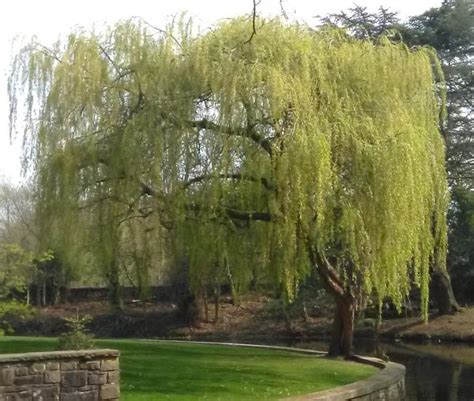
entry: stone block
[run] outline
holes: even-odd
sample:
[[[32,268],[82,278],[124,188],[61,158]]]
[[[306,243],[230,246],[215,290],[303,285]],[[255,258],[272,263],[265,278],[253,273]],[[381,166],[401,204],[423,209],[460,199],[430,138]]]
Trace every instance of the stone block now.
[[[118,358],[113,358],[115,359],[106,359],[102,361],[101,370],[104,371],[109,371],[118,370],[119,367]]]
[[[372,400],[375,401],[391,401],[387,398],[387,394],[385,390],[386,389],[382,389],[373,393],[372,394]]]
[[[107,374],[107,382],[110,383],[119,383],[120,379],[120,372],[117,370],[113,371],[109,371]]]
[[[43,382],[43,375],[41,374],[36,374],[34,375],[20,376],[16,376],[14,380],[14,384],[17,385],[35,385],[42,384]]]
[[[87,383],[87,372],[85,371],[67,371],[61,373],[61,385],[65,387],[82,387],[86,385]]]
[[[59,394],[55,394],[57,395],[43,396],[43,395],[41,396],[37,399],[33,398],[32,401],[59,401],[60,399],[60,398]]]
[[[9,401],[33,401],[31,391],[22,391],[15,394],[11,394],[7,395],[6,400]]]
[[[95,373],[89,372],[88,377],[88,384],[93,385],[99,385],[106,384],[107,382],[107,373]]]
[[[30,369],[30,373],[34,374],[36,373],[40,373],[44,372],[46,367],[45,363],[35,363],[31,365]]]
[[[15,376],[15,369],[13,368],[4,368],[0,369],[0,386],[6,386],[13,385]]]
[[[100,387],[100,396],[99,401],[108,400],[118,399],[119,397],[119,388],[117,385],[113,384],[106,384]]]
[[[79,365],[79,369],[89,370],[91,371],[100,370],[101,368],[100,361],[86,361],[88,362],[84,362]]]
[[[62,362],[60,363],[60,367],[61,371],[67,371],[76,370],[77,368],[78,362],[74,361],[71,361],[67,362]]]
[[[61,375],[59,370],[46,370],[44,373],[44,383],[48,384],[51,383],[59,383],[61,379]]]
[[[398,400],[400,396],[400,391],[399,384],[397,383],[388,388],[388,400]]]
[[[43,388],[33,390],[32,397],[32,401],[59,401],[59,386],[51,386],[47,387],[41,387]]]
[[[87,386],[77,387],[61,387],[61,392],[68,393],[75,393],[86,392],[94,390],[98,390],[98,386],[90,385],[85,385]]]
[[[60,401],[98,401],[99,399],[97,390],[91,390],[89,391],[82,392],[66,393],[62,393],[60,396]]]
[[[25,367],[16,367],[15,372],[16,376],[25,376],[30,374],[29,368]]]
[[[59,362],[48,362],[46,365],[46,369],[49,370],[59,370],[60,366]]]
[[[13,385],[9,386],[4,386],[0,387],[0,394],[14,393],[18,393],[23,391],[27,391],[31,389],[31,385]]]

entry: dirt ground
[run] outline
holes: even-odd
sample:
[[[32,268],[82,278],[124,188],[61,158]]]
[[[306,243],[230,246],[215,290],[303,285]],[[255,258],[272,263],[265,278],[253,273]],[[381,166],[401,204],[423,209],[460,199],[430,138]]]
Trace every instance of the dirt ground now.
[[[98,337],[131,338],[173,338],[230,341],[261,341],[268,342],[274,339],[298,338],[327,336],[331,319],[327,317],[313,317],[306,320],[299,318],[286,319],[276,301],[269,297],[259,294],[250,294],[240,301],[238,305],[232,305],[230,297],[222,297],[217,321],[215,320],[214,305],[209,303],[207,322],[203,307],[198,320],[181,316],[178,305],[170,302],[150,303],[129,302],[124,305],[120,312],[112,311],[105,302],[89,302],[76,304],[52,306],[35,309],[32,317],[24,321],[13,318],[8,320],[17,335],[43,335],[56,336],[66,330],[64,318],[89,315],[93,318],[89,326],[91,332]]]
[[[386,321],[382,326],[382,334],[386,336],[407,339],[420,340],[474,342],[474,307],[465,308],[460,312],[454,315],[439,316],[435,315],[430,316],[428,323],[423,322],[420,318],[396,319]]]
[[[224,297],[219,308],[219,319],[214,323],[214,305],[209,305],[208,321],[205,321],[205,313],[201,311],[201,319],[192,321],[180,316],[178,305],[171,303],[126,303],[121,312],[111,311],[108,305],[100,302],[89,302],[76,305],[62,305],[37,309],[32,318],[26,321],[13,320],[11,324],[17,335],[50,335],[55,336],[65,331],[64,317],[71,317],[89,315],[93,317],[90,327],[91,332],[99,337],[168,338],[196,339],[222,341],[248,341],[271,342],[278,339],[310,340],[314,341],[328,339],[331,331],[331,316],[304,316],[301,314],[285,315],[274,299],[258,294],[250,294],[237,305],[232,304],[229,297]],[[375,328],[374,319],[363,319],[357,322],[355,335],[359,337],[374,337],[378,334],[384,337],[418,341],[453,341],[474,342],[474,306],[452,316],[431,316],[428,324],[417,318],[398,318],[384,320],[377,334]]]

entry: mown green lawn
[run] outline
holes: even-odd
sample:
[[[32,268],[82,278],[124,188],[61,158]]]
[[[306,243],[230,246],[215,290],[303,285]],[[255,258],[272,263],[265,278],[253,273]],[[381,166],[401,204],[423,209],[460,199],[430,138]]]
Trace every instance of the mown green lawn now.
[[[288,352],[264,349],[213,345],[206,345],[140,340],[97,340],[97,347],[121,350],[121,401],[158,401],[162,400],[185,401],[210,400],[215,401],[238,401],[275,400],[288,396],[312,392],[346,384],[363,379],[375,373],[377,369],[369,366]],[[57,343],[56,339],[23,337],[0,337],[0,353],[9,353],[54,350]]]

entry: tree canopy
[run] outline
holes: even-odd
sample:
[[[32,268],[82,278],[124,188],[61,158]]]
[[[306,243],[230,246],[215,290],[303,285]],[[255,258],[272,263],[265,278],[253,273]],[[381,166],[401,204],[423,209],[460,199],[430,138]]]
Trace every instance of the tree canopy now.
[[[265,21],[249,41],[252,24],[241,17],[222,24],[207,33],[195,37],[189,24],[182,22],[164,32],[154,30],[139,21],[122,22],[103,33],[77,31],[50,49],[32,41],[14,59],[10,85],[13,123],[18,115],[26,114],[25,134],[38,186],[38,207],[44,238],[52,239],[72,263],[87,252],[113,281],[122,244],[132,236],[158,258],[156,249],[167,244],[175,258],[187,257],[194,281],[206,274],[214,275],[211,269],[228,269],[239,281],[249,280],[249,270],[256,264],[266,269],[290,301],[300,280],[316,267],[333,294],[356,296],[375,293],[380,300],[388,295],[399,306],[413,283],[421,287],[426,311],[429,262],[436,257],[443,264],[446,245],[445,209],[448,202],[443,141],[437,128],[444,101],[443,77],[434,51],[425,48],[411,49],[382,37],[376,42],[354,39],[338,29],[313,30],[301,25],[288,25],[276,20]],[[16,108],[22,95],[26,98],[25,111]]]
[[[474,30],[474,9],[470,3],[463,0],[445,0],[439,8],[433,8],[418,16],[411,17],[407,22],[401,23],[396,14],[381,7],[376,13],[369,12],[366,7],[355,6],[347,11],[331,15],[321,20],[329,25],[344,27],[352,36],[374,40],[384,35],[390,35],[396,40],[403,40],[408,46],[430,46],[435,49],[439,57],[446,78],[447,94],[447,119],[440,121],[440,128],[446,143],[446,168],[452,200],[448,217],[456,215],[458,209],[463,209],[464,205],[456,204],[464,198],[457,195],[465,188],[473,189],[473,146],[472,113],[469,112],[472,107],[472,46]],[[451,314],[459,311],[460,307],[456,300],[448,273],[444,267],[433,264],[431,272],[431,299],[441,314]],[[456,228],[460,224],[452,217],[448,224],[452,229],[448,230],[450,247],[449,251],[448,266],[457,283],[463,283],[462,287],[468,282],[469,270],[453,262],[468,259],[468,254],[462,252],[463,248],[455,245],[464,242],[464,238]],[[462,290],[458,285],[455,292]]]

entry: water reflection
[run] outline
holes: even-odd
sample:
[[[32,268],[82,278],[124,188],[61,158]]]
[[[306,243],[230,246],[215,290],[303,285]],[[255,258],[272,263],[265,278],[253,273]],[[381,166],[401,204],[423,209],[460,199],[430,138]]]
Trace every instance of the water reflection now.
[[[391,346],[387,353],[391,360],[404,364],[407,368],[406,383],[407,399],[410,401],[474,401],[474,360],[471,365],[459,361],[455,359],[444,358],[421,352],[405,352],[404,348]],[[459,352],[468,347],[459,347]],[[470,350],[472,353],[472,346]]]
[[[474,346],[464,345],[411,345],[400,343],[386,343],[362,342],[355,343],[356,352],[360,354],[378,356],[384,353],[392,361],[404,364],[407,368],[406,383],[407,401],[474,401]],[[327,349],[327,344],[319,342],[291,344],[296,347],[320,349]]]

